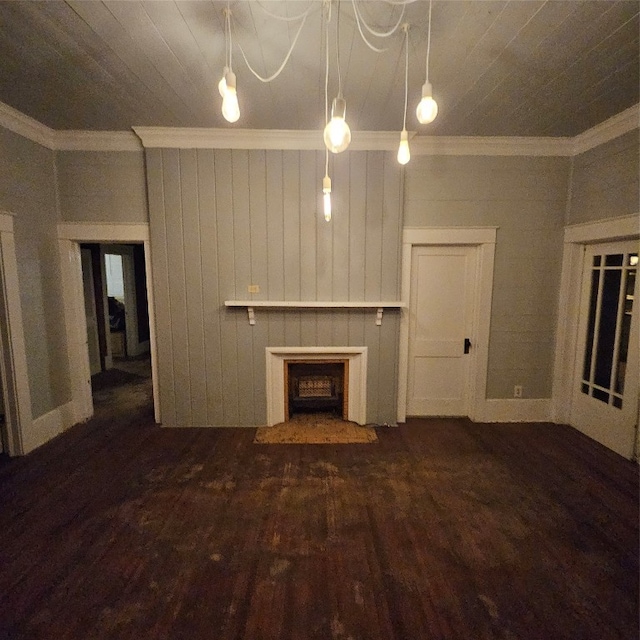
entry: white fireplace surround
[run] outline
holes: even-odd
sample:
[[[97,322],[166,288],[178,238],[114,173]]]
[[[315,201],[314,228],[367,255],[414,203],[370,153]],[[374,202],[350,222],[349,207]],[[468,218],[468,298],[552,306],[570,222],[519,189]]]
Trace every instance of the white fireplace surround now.
[[[285,362],[300,360],[309,361],[338,360],[348,360],[348,408],[347,419],[361,425],[366,424],[367,347],[266,347],[266,384],[267,426],[272,426],[285,420],[285,377],[284,372]]]

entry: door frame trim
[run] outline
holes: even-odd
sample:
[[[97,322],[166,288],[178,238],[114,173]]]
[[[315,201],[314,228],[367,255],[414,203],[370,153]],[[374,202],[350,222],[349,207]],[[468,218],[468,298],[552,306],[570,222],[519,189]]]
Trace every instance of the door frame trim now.
[[[573,389],[578,345],[578,331],[583,271],[583,257],[586,245],[635,239],[640,237],[639,225],[640,213],[597,221],[578,224],[565,227],[563,257],[559,299],[564,303],[559,305],[555,349],[554,373],[551,408],[551,418],[554,423],[571,424]]]
[[[473,420],[481,420],[484,413],[488,364],[488,354],[496,238],[498,227],[494,226],[485,227],[407,227],[403,229],[401,299],[405,306],[401,311],[399,346],[398,393],[397,416],[398,422],[406,422],[409,352],[409,317],[410,309],[412,257],[414,246],[443,246],[452,245],[477,247],[478,251],[477,268],[475,280],[475,292],[473,324],[475,328],[474,344],[475,356],[470,363],[469,378],[472,382],[469,388],[469,417]]]
[[[33,429],[30,386],[27,365],[26,351],[14,231],[14,213],[0,210],[0,255],[2,263],[0,270],[0,284],[2,291],[0,314],[3,320],[4,329],[2,339],[2,361],[0,365],[2,372],[2,392],[4,396],[8,455],[13,456],[23,455],[31,449],[30,437]]]
[[[84,302],[82,286],[82,273],[80,263],[80,242],[95,242],[104,244],[123,243],[142,243],[144,248],[149,315],[151,361],[155,423],[161,423],[157,361],[157,354],[153,289],[153,283],[148,223],[122,224],[66,222],[58,224],[58,236],[61,258],[64,303],[69,360],[72,388],[72,398],[77,421],[88,419],[93,413],[93,406],[90,383],[88,347],[86,341],[86,320],[84,314]]]

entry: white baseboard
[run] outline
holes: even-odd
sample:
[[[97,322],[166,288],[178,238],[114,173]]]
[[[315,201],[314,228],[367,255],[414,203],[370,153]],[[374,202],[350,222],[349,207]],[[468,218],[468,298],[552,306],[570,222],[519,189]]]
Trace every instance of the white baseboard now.
[[[23,434],[23,453],[27,454],[60,434],[74,424],[87,418],[79,415],[80,413],[74,403],[70,401],[33,420],[30,428],[28,432]]]
[[[543,398],[545,399],[485,399],[479,415],[472,418],[478,422],[547,422],[551,421],[551,399]]]

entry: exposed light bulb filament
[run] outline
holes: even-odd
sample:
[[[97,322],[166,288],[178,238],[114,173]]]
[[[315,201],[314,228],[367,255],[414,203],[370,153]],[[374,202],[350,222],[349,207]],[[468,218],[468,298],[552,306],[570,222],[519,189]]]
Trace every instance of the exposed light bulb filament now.
[[[407,131],[403,130],[401,133],[401,137],[397,155],[397,159],[400,164],[404,165],[408,163],[410,159],[410,149],[409,147]]]
[[[339,153],[345,150],[351,142],[351,134],[350,129],[345,119],[346,109],[346,102],[343,98],[339,97],[334,99],[332,107],[331,120],[327,124],[324,131],[324,141],[327,148],[333,153]]]
[[[223,116],[228,122],[233,123],[239,119],[240,113],[239,105],[236,90],[236,75],[231,71],[227,71],[223,79],[224,81],[224,89],[222,107],[222,112]],[[219,84],[219,91],[222,85],[222,80]]]
[[[323,199],[324,217],[327,222],[331,221],[332,210],[331,203],[331,181],[330,176],[326,175],[323,179]]]

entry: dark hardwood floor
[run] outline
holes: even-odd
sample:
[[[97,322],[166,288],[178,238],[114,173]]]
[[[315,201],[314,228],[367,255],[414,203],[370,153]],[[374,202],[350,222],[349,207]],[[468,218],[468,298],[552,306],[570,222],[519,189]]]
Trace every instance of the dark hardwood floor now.
[[[379,443],[356,445],[253,445],[253,429],[160,429],[153,425],[148,380],[130,373],[126,389],[111,380],[100,390],[96,418],[74,428],[25,458],[0,463],[0,639],[263,639],[402,640],[425,639],[583,640],[634,639],[638,637],[638,468],[567,427],[548,425],[479,425],[462,419],[412,420],[399,428],[379,428]]]

